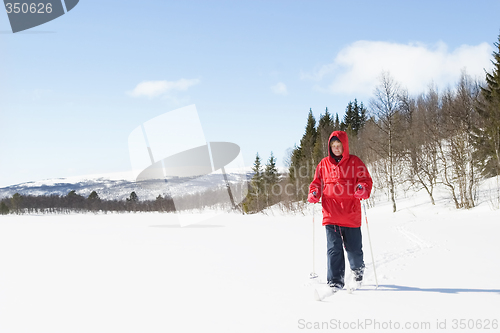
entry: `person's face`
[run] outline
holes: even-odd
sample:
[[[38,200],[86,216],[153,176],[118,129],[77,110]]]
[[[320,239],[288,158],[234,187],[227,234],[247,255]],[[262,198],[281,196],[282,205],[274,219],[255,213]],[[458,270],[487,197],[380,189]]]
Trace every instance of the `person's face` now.
[[[343,146],[341,142],[339,141],[332,141],[330,145],[332,151],[335,156],[341,156],[343,153]]]

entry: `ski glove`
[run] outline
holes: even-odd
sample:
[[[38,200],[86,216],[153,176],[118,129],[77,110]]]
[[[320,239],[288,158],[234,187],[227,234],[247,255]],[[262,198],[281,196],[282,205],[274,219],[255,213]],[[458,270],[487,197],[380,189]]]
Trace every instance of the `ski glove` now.
[[[358,184],[356,188],[357,188],[355,194],[354,192],[354,196],[356,199],[363,200],[367,199],[369,198],[369,194],[366,188],[361,185]]]
[[[308,202],[313,203],[317,203],[319,202],[319,198],[318,198],[311,192],[310,194],[309,192],[308,198]]]

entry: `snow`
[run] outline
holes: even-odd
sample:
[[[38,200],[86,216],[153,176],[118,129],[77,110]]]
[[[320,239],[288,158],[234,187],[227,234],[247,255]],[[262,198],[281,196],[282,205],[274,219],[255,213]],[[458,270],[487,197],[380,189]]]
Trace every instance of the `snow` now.
[[[307,331],[372,332],[379,331],[472,332],[482,331],[478,325],[489,326],[485,331],[496,331],[493,320],[500,321],[499,213],[484,195],[478,207],[470,210],[456,210],[443,193],[432,207],[424,192],[398,198],[398,212],[392,213],[391,203],[379,202],[367,212],[379,286],[376,290],[366,225],[363,220],[364,249],[367,268],[363,287],[352,294],[342,291],[320,302],[313,300],[313,286],[309,277],[312,270],[312,206],[304,214],[288,215],[276,208],[255,215],[224,214],[197,224],[181,228],[176,214],[143,213],[139,214],[91,214],[28,216],[0,216],[0,332],[51,332],[302,332]],[[320,222],[320,209],[315,206],[316,272],[324,282],[326,274],[325,234]]]

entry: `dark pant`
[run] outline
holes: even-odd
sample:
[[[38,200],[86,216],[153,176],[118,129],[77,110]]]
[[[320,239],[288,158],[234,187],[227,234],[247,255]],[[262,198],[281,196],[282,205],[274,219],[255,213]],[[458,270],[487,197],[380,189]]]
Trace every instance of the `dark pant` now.
[[[340,227],[335,225],[326,225],[327,243],[327,279],[328,283],[337,283],[344,286],[345,266],[344,252],[343,249],[345,246],[351,270],[362,274],[364,267],[361,229],[359,228]]]

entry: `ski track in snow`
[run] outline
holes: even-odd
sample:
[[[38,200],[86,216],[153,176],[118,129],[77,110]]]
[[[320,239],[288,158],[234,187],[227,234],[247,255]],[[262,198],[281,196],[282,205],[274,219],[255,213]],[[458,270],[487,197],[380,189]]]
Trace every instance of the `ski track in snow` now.
[[[431,247],[433,247],[427,242],[418,236],[414,233],[409,231],[408,229],[403,226],[399,226],[398,225],[397,230],[414,244],[416,245],[417,249],[416,251],[412,251],[410,252],[415,252],[430,248]]]

